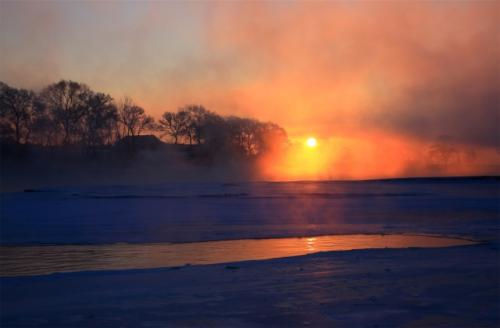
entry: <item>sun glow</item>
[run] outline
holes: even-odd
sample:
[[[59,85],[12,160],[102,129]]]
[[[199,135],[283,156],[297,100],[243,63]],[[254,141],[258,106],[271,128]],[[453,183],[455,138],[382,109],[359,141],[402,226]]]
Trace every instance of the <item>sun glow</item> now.
[[[309,137],[306,141],[306,146],[312,148],[316,147],[317,145],[317,140],[313,137]]]
[[[263,166],[263,171],[267,179],[276,180],[316,180],[324,177],[327,178],[330,173],[328,169],[328,164],[332,162],[332,154],[333,144],[323,139],[319,140],[313,137],[298,137],[296,138],[291,138],[291,142],[287,148],[283,152],[278,155],[270,156],[266,158],[261,162]]]

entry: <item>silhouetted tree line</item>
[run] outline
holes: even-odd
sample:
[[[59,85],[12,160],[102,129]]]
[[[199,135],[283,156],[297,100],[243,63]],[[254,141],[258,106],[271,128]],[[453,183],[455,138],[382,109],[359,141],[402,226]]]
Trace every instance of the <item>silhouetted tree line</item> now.
[[[180,108],[177,112],[165,112],[156,126],[162,137],[170,138],[174,144],[181,143],[200,146],[208,152],[213,152],[221,149],[235,153],[242,154],[248,156],[256,156],[277,147],[283,147],[287,141],[287,136],[285,130],[273,123],[265,123],[252,119],[233,116],[223,117],[213,112],[206,110],[203,106],[195,105],[191,105]]]
[[[201,150],[206,154],[221,152],[246,156],[257,156],[274,148],[279,148],[287,145],[287,136],[285,130],[273,123],[265,123],[252,119],[233,116],[223,117],[198,105],[189,105],[181,108],[174,112],[165,112],[157,122],[129,98],[116,102],[110,95],[94,91],[84,84],[72,81],[61,80],[44,88],[39,92],[14,88],[0,81],[0,139],[4,142],[45,146],[80,146],[88,149],[114,145],[123,140],[132,140],[145,133],[155,134],[174,144],[185,144]]]

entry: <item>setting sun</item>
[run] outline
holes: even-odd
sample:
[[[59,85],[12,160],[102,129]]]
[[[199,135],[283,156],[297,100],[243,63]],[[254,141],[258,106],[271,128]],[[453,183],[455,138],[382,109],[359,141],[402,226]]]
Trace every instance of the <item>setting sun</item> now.
[[[316,147],[317,145],[317,140],[313,137],[309,137],[306,141],[306,146],[312,148]]]

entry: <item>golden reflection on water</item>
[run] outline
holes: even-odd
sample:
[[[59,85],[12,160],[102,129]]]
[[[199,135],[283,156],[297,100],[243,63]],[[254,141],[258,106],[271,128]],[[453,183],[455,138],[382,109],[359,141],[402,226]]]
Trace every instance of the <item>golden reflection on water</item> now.
[[[0,276],[34,275],[76,271],[130,269],[169,267],[179,266],[189,264],[208,264],[268,259],[295,256],[324,251],[336,251],[375,248],[439,247],[455,246],[472,244],[475,242],[459,239],[412,235],[334,235],[324,236],[297,238],[251,239],[172,244],[168,243],[140,244],[80,245],[38,246],[0,246]]]
[[[315,250],[315,244],[316,238],[314,237],[309,237],[311,238],[307,238],[307,249],[308,253],[316,251]]]

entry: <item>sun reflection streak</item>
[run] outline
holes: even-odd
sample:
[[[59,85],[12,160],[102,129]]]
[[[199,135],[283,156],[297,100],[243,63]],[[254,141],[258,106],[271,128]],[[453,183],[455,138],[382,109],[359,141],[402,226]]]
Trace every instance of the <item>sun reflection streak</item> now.
[[[307,237],[306,243],[307,251],[310,252],[314,252],[316,250],[315,245],[316,238],[312,237],[308,238]]]

